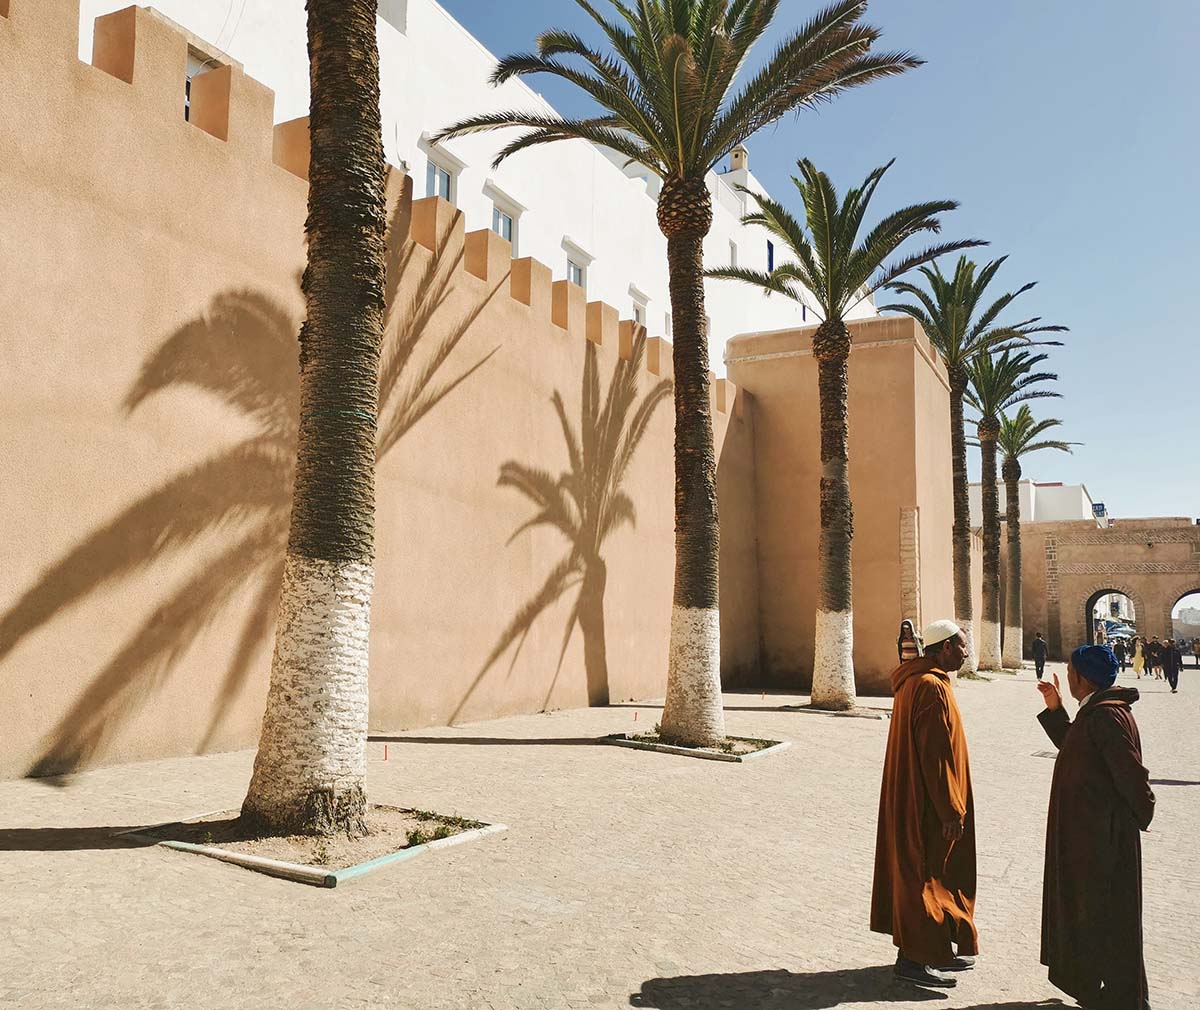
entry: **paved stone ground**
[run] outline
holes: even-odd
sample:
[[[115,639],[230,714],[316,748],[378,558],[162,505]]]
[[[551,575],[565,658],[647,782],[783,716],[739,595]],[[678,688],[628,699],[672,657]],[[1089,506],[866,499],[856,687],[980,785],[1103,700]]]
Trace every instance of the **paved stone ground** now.
[[[740,766],[589,744],[597,734],[653,726],[655,705],[566,712],[413,734],[371,747],[370,790],[373,798],[507,823],[508,833],[390,867],[328,892],[159,848],[111,847],[112,830],[238,805],[249,776],[251,753],[160,761],[90,772],[64,789],[33,781],[0,783],[0,1007],[163,1008],[558,1010],[641,1007],[663,1010],[805,1010],[937,1006],[952,1010],[1025,1010],[1057,1004],[1037,960],[1042,844],[1052,760],[1035,714],[1041,707],[1029,673],[959,686],[974,766],[980,837],[978,922],[985,956],[951,995],[924,993],[891,980],[891,941],[866,931],[880,764],[888,722],[777,710],[795,696],[729,695],[730,731],[794,740],[783,754]],[[1200,742],[1200,675],[1188,670],[1179,696],[1146,681],[1137,713],[1160,804],[1152,831],[1145,838],[1147,957],[1155,1010],[1200,1008]]]

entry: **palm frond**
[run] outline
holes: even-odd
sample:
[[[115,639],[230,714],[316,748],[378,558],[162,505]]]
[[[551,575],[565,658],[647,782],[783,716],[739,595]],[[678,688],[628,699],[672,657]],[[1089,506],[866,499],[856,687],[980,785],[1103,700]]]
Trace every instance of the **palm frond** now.
[[[493,84],[537,74],[555,76],[585,94],[605,112],[597,119],[568,120],[522,113],[497,113],[466,119],[436,134],[439,141],[482,130],[520,128],[529,131],[507,144],[497,161],[533,146],[568,139],[581,139],[608,147],[666,177],[700,178],[735,146],[788,113],[821,103],[848,89],[901,73],[921,64],[911,53],[873,53],[880,31],[862,22],[867,0],[836,0],[784,38],[758,71],[738,86],[738,81],[754,47],[769,33],[781,5],[778,0],[612,0],[604,13],[592,0],[575,0],[602,34],[607,46],[599,49],[575,31],[551,28],[538,36],[536,50],[501,58],[492,75]]]

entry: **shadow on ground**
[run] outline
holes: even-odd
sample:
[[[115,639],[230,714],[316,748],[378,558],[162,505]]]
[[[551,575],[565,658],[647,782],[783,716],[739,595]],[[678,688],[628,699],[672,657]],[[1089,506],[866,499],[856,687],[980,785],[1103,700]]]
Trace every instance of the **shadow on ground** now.
[[[122,833],[135,830],[142,825],[127,826],[79,827],[0,828],[0,851],[6,852],[21,851],[69,851],[138,848],[156,844],[155,840]]]
[[[630,1006],[660,1010],[813,1010],[830,1010],[847,1004],[946,1001],[950,994],[897,982],[891,964],[866,968],[800,973],[778,970],[651,979],[643,983],[641,990],[630,997]],[[972,1004],[955,1010],[1052,1010],[1065,1006],[1060,1000]]]
[[[598,745],[603,741],[596,737],[524,738],[478,737],[383,735],[372,734],[368,738],[370,742],[393,743],[479,745],[520,746],[534,745],[557,746],[591,746]]]

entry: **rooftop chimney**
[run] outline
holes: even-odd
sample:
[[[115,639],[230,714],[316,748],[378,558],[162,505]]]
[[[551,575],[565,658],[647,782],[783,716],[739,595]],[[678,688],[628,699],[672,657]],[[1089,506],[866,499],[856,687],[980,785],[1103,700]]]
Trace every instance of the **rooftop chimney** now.
[[[748,170],[748,151],[744,146],[739,145],[731,151],[731,171]]]

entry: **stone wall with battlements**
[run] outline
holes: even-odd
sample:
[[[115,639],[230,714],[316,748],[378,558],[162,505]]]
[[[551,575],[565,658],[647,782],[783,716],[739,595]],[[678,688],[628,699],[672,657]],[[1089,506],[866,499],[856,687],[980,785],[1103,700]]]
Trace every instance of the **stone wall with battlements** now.
[[[78,61],[79,0],[0,0],[0,384],[0,506],[6,522],[0,574],[0,776],[55,773],[116,761],[248,747],[257,742],[288,520],[297,422],[297,356],[308,146],[304,119],[273,125],[273,94],[232,62],[193,77],[188,118],[183,115],[189,36],[149,10],[129,7],[96,20],[92,64]],[[617,449],[640,403],[672,378],[671,347],[573,286],[487,230],[466,233],[461,212],[439,199],[413,199],[409,179],[389,178],[389,301],[381,391],[376,594],[372,613],[371,728],[388,731],[664,693],[673,569],[673,414],[669,396],[659,404],[626,468]],[[903,431],[871,450],[866,399],[854,400],[858,459],[879,478],[859,481],[858,597],[867,620],[857,631],[863,689],[879,688],[902,610],[949,611],[949,503],[944,381],[922,335],[898,331],[886,346],[855,348],[857,385],[906,362],[878,399]],[[778,520],[790,506],[762,476],[755,394],[710,376],[710,399],[719,459],[723,678],[731,686],[761,682],[767,617],[814,575],[813,561],[760,573],[763,500]],[[595,552],[563,491],[584,481],[607,482],[611,531]],[[586,406],[624,376],[631,385],[622,422]],[[887,476],[906,466],[928,467],[930,498]],[[816,436],[792,445],[799,459],[766,462],[811,474]],[[790,519],[798,543],[815,536],[804,490]],[[752,370],[767,391],[775,380],[770,368]]]
[[[187,37],[148,10],[129,8],[96,21],[93,66],[77,60],[78,4],[72,0],[10,0],[0,19],[0,190],[5,216],[0,248],[1,506],[7,524],[0,575],[0,775],[58,771],[98,762],[248,746],[255,742],[265,693],[279,567],[286,538],[296,424],[296,354],[306,193],[307,123],[272,124],[272,93],[231,65],[195,77],[187,122],[183,104]],[[628,363],[640,329],[533,259],[513,259],[509,245],[489,230],[465,234],[461,213],[438,199],[413,200],[406,179],[389,182],[390,292],[378,484],[378,568],[372,642],[372,727],[390,729],[663,694],[672,580],[672,407],[661,401],[626,472],[618,476],[617,446],[584,406],[583,387],[594,380],[603,396]],[[758,655],[752,485],[753,404],[726,380],[710,384],[722,480],[725,674],[730,683],[754,679]],[[575,541],[549,523],[521,530],[540,510],[533,497],[574,471],[563,424],[587,452],[588,478],[610,480],[631,503],[592,563],[605,569],[603,596],[581,599]],[[624,433],[642,399],[672,375],[670,344],[651,338],[633,380]],[[599,657],[586,657],[579,619],[608,631]]]

